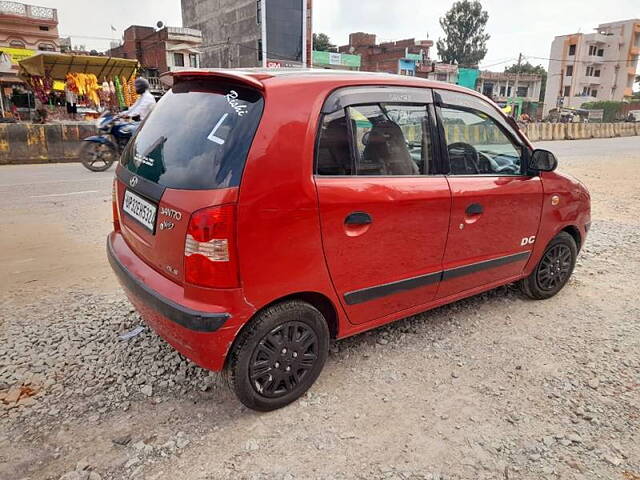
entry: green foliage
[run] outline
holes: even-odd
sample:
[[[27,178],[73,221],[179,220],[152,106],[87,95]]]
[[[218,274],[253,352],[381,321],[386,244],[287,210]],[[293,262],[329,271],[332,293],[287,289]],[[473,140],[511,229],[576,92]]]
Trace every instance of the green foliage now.
[[[542,65],[533,66],[529,61],[519,64],[514,64],[505,68],[505,72],[508,73],[536,74],[546,76],[547,72]]]
[[[319,34],[313,33],[313,50],[320,51],[335,51],[336,46],[331,43],[330,39],[327,34],[321,33],[317,33]]]
[[[597,101],[595,102],[587,102],[582,104],[581,108],[588,110],[597,110],[601,109],[604,110],[603,115],[603,122],[611,122],[617,119],[621,116],[621,110],[625,104],[624,102],[608,101]]]
[[[542,75],[542,81],[540,95],[539,100],[544,101],[547,79],[547,72],[542,65],[532,65],[529,61],[520,64],[520,66],[514,64],[510,66],[505,68],[505,73],[512,73],[531,74]]]
[[[487,51],[486,43],[491,36],[484,31],[488,21],[488,13],[482,9],[482,4],[478,1],[461,0],[454,3],[452,7],[439,22],[445,34],[445,38],[437,40],[437,46],[438,54],[444,63],[455,64],[468,67],[475,67],[485,58]]]

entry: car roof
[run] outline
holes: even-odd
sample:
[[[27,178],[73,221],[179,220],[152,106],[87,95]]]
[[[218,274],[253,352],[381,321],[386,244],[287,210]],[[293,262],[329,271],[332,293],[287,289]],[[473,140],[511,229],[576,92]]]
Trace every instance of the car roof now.
[[[221,77],[238,81],[263,90],[273,85],[321,82],[347,86],[354,85],[388,85],[443,89],[470,93],[480,96],[477,92],[457,85],[424,78],[380,72],[370,72],[326,69],[300,68],[249,68],[227,69],[203,68],[198,69],[182,68],[166,74],[175,78],[199,76]]]

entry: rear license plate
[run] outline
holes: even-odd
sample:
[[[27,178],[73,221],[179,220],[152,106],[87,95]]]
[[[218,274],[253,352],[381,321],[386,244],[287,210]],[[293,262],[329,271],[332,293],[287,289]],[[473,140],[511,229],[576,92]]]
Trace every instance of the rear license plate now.
[[[123,204],[123,211],[134,219],[146,228],[152,233],[154,233],[155,222],[157,211],[157,206],[132,192],[126,189]]]

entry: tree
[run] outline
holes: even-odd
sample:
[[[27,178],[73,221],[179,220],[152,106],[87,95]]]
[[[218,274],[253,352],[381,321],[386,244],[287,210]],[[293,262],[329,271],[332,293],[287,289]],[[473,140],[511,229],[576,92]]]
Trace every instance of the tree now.
[[[542,75],[542,81],[540,95],[539,100],[543,101],[545,96],[547,77],[547,73],[542,65],[538,65],[534,66],[528,61],[519,65],[515,64],[505,68],[505,73],[512,73],[531,74]]]
[[[317,33],[319,34],[313,33],[313,50],[320,51],[335,51],[335,45],[331,43],[330,39],[327,34],[321,33]]]
[[[487,11],[482,10],[482,4],[478,1],[461,0],[454,3],[452,7],[439,22],[445,34],[445,39],[439,38],[437,42],[438,55],[443,62],[463,66],[476,66],[483,60],[487,52],[486,44],[491,36],[484,32],[489,17]]]

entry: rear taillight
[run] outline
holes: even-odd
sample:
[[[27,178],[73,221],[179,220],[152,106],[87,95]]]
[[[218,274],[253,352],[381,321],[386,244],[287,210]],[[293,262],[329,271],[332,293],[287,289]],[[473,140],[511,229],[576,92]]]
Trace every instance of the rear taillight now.
[[[186,237],[184,255],[185,282],[192,284],[208,287],[221,288],[233,288],[239,286],[235,231],[235,205],[226,205],[197,211],[191,215]]]
[[[112,205],[113,225],[114,231],[120,231],[120,224],[118,215],[117,200],[117,180],[118,179],[114,178],[112,189]]]

